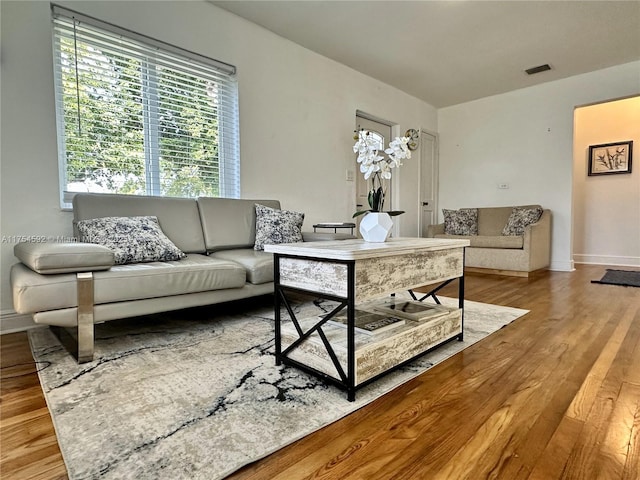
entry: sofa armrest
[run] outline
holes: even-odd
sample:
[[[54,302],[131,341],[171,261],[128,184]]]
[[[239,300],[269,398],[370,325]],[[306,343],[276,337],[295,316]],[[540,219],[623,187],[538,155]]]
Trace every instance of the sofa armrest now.
[[[110,249],[100,245],[88,243],[40,243],[22,242],[14,246],[14,254],[21,262],[35,272],[42,274],[50,274],[69,273],[108,270],[115,262],[114,252]]]
[[[427,238],[434,238],[436,234],[444,234],[445,232],[444,227],[444,223],[440,224],[436,224],[428,225],[427,228]]]
[[[537,222],[526,227],[524,233],[523,249],[529,252],[529,267],[531,271],[550,266],[551,240],[551,210],[545,209],[541,217]]]
[[[310,232],[302,232],[303,237],[303,241],[307,242],[312,241],[340,240],[351,239],[357,238],[356,236],[351,234],[343,233],[338,233]]]

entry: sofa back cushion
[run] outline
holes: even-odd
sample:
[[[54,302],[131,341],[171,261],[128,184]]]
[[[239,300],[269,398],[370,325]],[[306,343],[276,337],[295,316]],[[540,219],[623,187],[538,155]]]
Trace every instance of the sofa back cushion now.
[[[488,207],[478,208],[478,235],[483,236],[498,236],[502,235],[503,230],[513,210],[513,206],[509,206],[505,207]],[[524,207],[539,207],[539,205],[525,205]]]
[[[255,243],[255,232],[256,220],[255,203],[273,208],[280,209],[280,202],[276,200],[262,200],[232,199],[205,197],[201,197],[197,200],[204,236],[207,251],[215,251],[242,248],[253,248]]]
[[[114,217],[154,216],[158,219],[162,232],[182,251],[186,253],[205,253],[205,245],[198,207],[195,199],[146,196],[110,194],[79,193],[74,196],[73,202],[74,218],[74,233],[78,236],[76,222],[95,218]]]
[[[512,206],[506,207],[487,207],[478,209],[478,235],[487,236],[498,236],[502,234],[502,231],[512,211]]]

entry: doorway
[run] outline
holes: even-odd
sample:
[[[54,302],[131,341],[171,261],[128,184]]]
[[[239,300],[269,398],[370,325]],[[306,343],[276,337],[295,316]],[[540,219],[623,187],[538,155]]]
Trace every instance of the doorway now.
[[[574,110],[574,123],[572,199],[572,259],[574,263],[640,267],[640,177],[631,162],[634,148],[629,151],[629,171],[619,174],[589,175],[590,146],[630,141],[640,145],[640,96],[631,97],[578,107]]]
[[[374,135],[374,138],[380,142],[380,149],[382,152],[392,137],[392,133],[391,126],[356,114],[356,132],[362,129],[369,131]],[[363,175],[360,170],[360,164],[356,163],[356,211],[369,209],[368,196],[370,185],[370,180],[365,180]],[[386,182],[388,183],[385,196],[384,207],[385,211],[392,209],[391,199],[392,195],[391,190],[391,182]]]

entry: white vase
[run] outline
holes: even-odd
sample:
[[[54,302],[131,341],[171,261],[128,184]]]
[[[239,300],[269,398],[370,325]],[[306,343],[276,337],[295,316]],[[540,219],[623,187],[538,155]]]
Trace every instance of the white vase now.
[[[389,236],[393,223],[388,213],[380,212],[370,212],[365,214],[360,224],[359,229],[363,239],[368,242],[385,242]]]

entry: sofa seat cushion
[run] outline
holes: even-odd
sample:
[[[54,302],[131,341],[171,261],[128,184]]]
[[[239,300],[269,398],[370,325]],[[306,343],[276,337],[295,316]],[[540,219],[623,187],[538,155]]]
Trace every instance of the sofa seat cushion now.
[[[100,304],[136,300],[231,288],[242,288],[246,282],[245,268],[232,261],[208,257],[200,254],[189,254],[184,260],[166,262],[155,262],[114,266],[109,271],[94,272],[94,304]],[[14,309],[20,313],[29,313],[77,306],[76,276],[72,274],[48,275],[39,275],[20,263],[12,267],[11,278],[14,295]]]
[[[232,250],[226,250],[215,252],[210,254],[212,257],[235,262],[242,266],[246,270],[247,282],[254,284],[261,284],[271,282],[274,280],[273,254],[267,252],[250,249],[236,249]]]
[[[480,235],[476,236],[449,235],[445,234],[436,234],[434,238],[455,239],[465,239],[470,241],[470,247],[483,248],[514,249],[522,249],[524,244],[524,236],[484,236]]]

